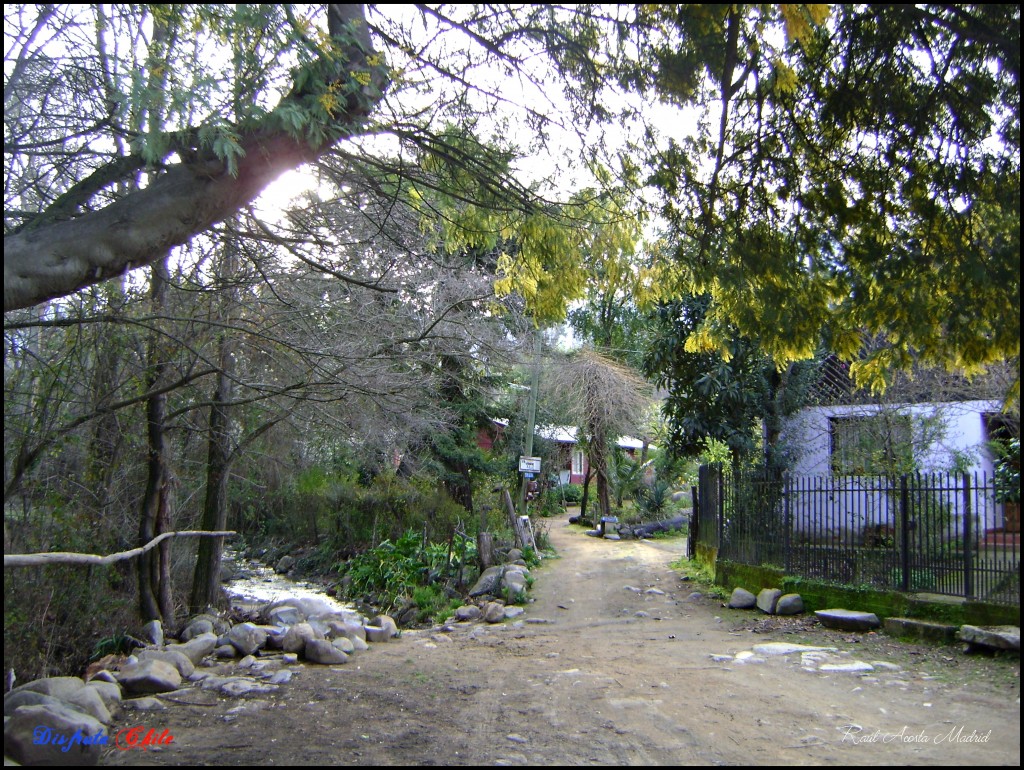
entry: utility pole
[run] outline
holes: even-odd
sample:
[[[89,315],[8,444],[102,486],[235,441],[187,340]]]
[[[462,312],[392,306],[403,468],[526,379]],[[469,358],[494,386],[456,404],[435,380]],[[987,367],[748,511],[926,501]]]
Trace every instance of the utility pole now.
[[[533,445],[539,384],[541,345],[541,331],[538,327],[535,331],[534,340],[534,358],[531,379],[531,386],[527,410],[526,429],[523,455],[529,457],[533,456]],[[526,499],[528,480],[525,472],[522,476],[518,505],[519,515],[526,515]]]

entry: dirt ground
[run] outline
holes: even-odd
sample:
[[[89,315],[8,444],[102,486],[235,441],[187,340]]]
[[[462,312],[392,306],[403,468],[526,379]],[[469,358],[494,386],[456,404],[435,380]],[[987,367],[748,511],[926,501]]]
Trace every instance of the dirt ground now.
[[[550,537],[560,556],[537,569],[526,615],[500,625],[460,624],[453,630],[405,631],[400,638],[358,654],[342,667],[293,665],[296,676],[273,694],[192,704],[174,703],[167,711],[123,715],[115,730],[139,724],[174,736],[170,745],[106,753],[104,764],[217,765],[687,765],[691,764],[1020,765],[1019,659],[966,657],[957,648],[902,644],[881,635],[827,632],[808,619],[784,620],[724,608],[714,597],[690,598],[696,587],[667,566],[682,553],[683,541],[608,541],[589,538],[563,520],[550,523]],[[837,647],[837,661],[882,661],[897,667],[856,674],[804,670],[799,653],[744,663],[725,658],[771,640]]]

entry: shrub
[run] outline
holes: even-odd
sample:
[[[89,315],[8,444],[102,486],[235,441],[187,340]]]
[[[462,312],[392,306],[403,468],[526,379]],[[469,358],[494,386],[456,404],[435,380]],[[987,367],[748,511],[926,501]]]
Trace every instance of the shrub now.
[[[447,601],[445,591],[436,582],[459,575],[463,567],[476,559],[475,541],[460,536],[459,543],[426,543],[418,532],[410,530],[393,542],[387,540],[342,564],[338,568],[348,579],[347,593],[353,598],[369,596],[375,604],[388,611],[396,609],[410,597],[423,612],[420,619],[434,615],[441,610]]]
[[[575,484],[567,484],[557,488],[561,496],[565,503],[576,505],[582,502],[582,496],[583,490],[581,485]]]

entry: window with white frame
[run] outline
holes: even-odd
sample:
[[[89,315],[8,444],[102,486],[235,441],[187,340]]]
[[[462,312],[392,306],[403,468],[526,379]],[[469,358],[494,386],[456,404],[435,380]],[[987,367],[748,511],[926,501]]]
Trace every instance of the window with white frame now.
[[[584,471],[584,453],[580,450],[575,450],[572,452],[571,465],[571,473],[574,475],[583,475]]]

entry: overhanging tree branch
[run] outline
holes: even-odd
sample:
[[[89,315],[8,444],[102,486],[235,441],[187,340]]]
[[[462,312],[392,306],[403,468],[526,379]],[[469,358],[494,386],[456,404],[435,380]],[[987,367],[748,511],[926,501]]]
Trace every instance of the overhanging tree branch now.
[[[74,564],[96,566],[105,566],[139,556],[153,549],[163,541],[172,537],[223,537],[236,535],[236,531],[181,531],[177,532],[166,532],[154,538],[141,547],[104,556],[71,552],[54,552],[30,554],[4,554],[4,567],[43,566],[57,564]]]
[[[329,5],[328,29],[341,49],[310,66],[275,111],[241,135],[233,165],[208,150],[169,168],[146,188],[131,193],[104,208],[70,220],[56,222],[4,236],[4,311],[29,307],[162,259],[169,251],[235,213],[258,196],[265,186],[285,171],[316,159],[342,138],[354,136],[380,98],[384,85],[383,67],[369,65],[368,58],[373,52],[363,5]],[[318,99],[310,90],[318,78],[320,86],[333,87],[345,95],[331,112],[331,123],[302,132],[287,128],[286,110]],[[370,73],[370,85],[354,88],[354,74]]]

